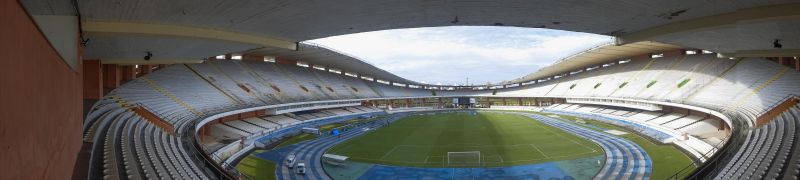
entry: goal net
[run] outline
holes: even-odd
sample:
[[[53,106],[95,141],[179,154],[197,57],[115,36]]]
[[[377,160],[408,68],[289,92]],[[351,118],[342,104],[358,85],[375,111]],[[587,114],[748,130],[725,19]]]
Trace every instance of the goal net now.
[[[481,164],[481,155],[480,151],[468,151],[466,152],[448,152],[447,155],[447,165],[450,166],[480,166]]]

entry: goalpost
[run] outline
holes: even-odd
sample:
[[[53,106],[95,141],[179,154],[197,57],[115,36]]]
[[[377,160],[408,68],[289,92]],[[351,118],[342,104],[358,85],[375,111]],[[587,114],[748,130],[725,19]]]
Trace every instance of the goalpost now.
[[[480,151],[468,151],[464,152],[447,152],[447,165],[450,166],[480,166],[481,164],[481,155]]]

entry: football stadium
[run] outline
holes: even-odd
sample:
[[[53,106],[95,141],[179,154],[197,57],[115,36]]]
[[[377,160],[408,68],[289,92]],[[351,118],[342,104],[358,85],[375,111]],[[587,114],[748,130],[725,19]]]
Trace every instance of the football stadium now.
[[[0,11],[3,61],[0,67],[0,126],[2,179],[338,179],[799,179],[800,167],[800,113],[800,3],[796,0],[673,0],[535,1],[445,0],[365,1],[343,0],[311,1],[246,0],[228,1],[4,0]],[[386,37],[409,40],[411,36],[385,35],[396,30],[422,34],[427,27],[444,33],[418,39],[432,39],[457,31],[449,28],[478,28],[484,31],[460,31],[467,36],[447,42],[461,45],[438,47],[425,41],[410,50],[350,35],[381,32]],[[529,39],[576,33],[608,40],[595,42],[585,39],[548,44]],[[329,38],[342,39],[354,46],[336,46],[324,43]],[[415,53],[436,54],[421,61],[415,60]],[[521,46],[545,49],[531,54]],[[541,32],[511,37],[509,32]],[[379,63],[375,57],[385,58],[396,66]],[[456,67],[482,62],[462,71]],[[491,77],[491,83],[474,83]],[[468,37],[482,41],[462,41]]]

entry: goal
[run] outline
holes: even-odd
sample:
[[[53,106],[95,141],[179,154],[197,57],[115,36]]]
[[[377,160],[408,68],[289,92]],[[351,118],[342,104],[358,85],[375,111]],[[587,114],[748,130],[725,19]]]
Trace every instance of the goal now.
[[[450,166],[480,166],[481,164],[481,155],[480,151],[468,151],[464,152],[447,152],[447,165]]]

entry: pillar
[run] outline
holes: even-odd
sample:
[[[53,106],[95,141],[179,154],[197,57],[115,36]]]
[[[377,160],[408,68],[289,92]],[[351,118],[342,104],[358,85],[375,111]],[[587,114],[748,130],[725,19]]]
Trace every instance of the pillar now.
[[[800,58],[795,58],[795,69],[799,71],[800,71]]]
[[[276,63],[280,64],[291,65],[297,65],[297,61],[288,59],[280,58],[276,58]]]
[[[522,101],[523,103],[522,98],[518,98],[518,104],[516,105],[521,106],[523,105]]]
[[[141,65],[139,66],[140,70],[139,76],[143,76],[152,72],[152,65]]]
[[[119,87],[121,79],[122,74],[120,66],[115,64],[105,64],[102,69],[103,73],[103,83],[104,92],[108,92],[113,89]]]
[[[82,64],[83,72],[83,99],[98,100],[103,96],[102,71],[102,66],[100,60],[83,60],[83,66]]]
[[[651,54],[642,54],[644,55],[640,55],[631,57],[632,62],[633,61],[644,60],[651,59]],[[599,66],[602,67],[602,66],[603,65]]]
[[[784,62],[784,57],[778,57],[778,61],[777,59],[778,64],[783,65],[784,65],[785,61]]]
[[[685,54],[685,50],[681,49],[676,50],[663,52],[664,57],[676,57],[681,56]]]
[[[123,82],[132,80],[136,78],[136,70],[134,66],[130,65],[125,65],[127,66],[119,66],[119,67],[121,70],[121,79]]]
[[[264,61],[264,58],[266,57],[262,56],[249,54],[246,54],[242,55],[242,60],[246,60],[259,61]]]

